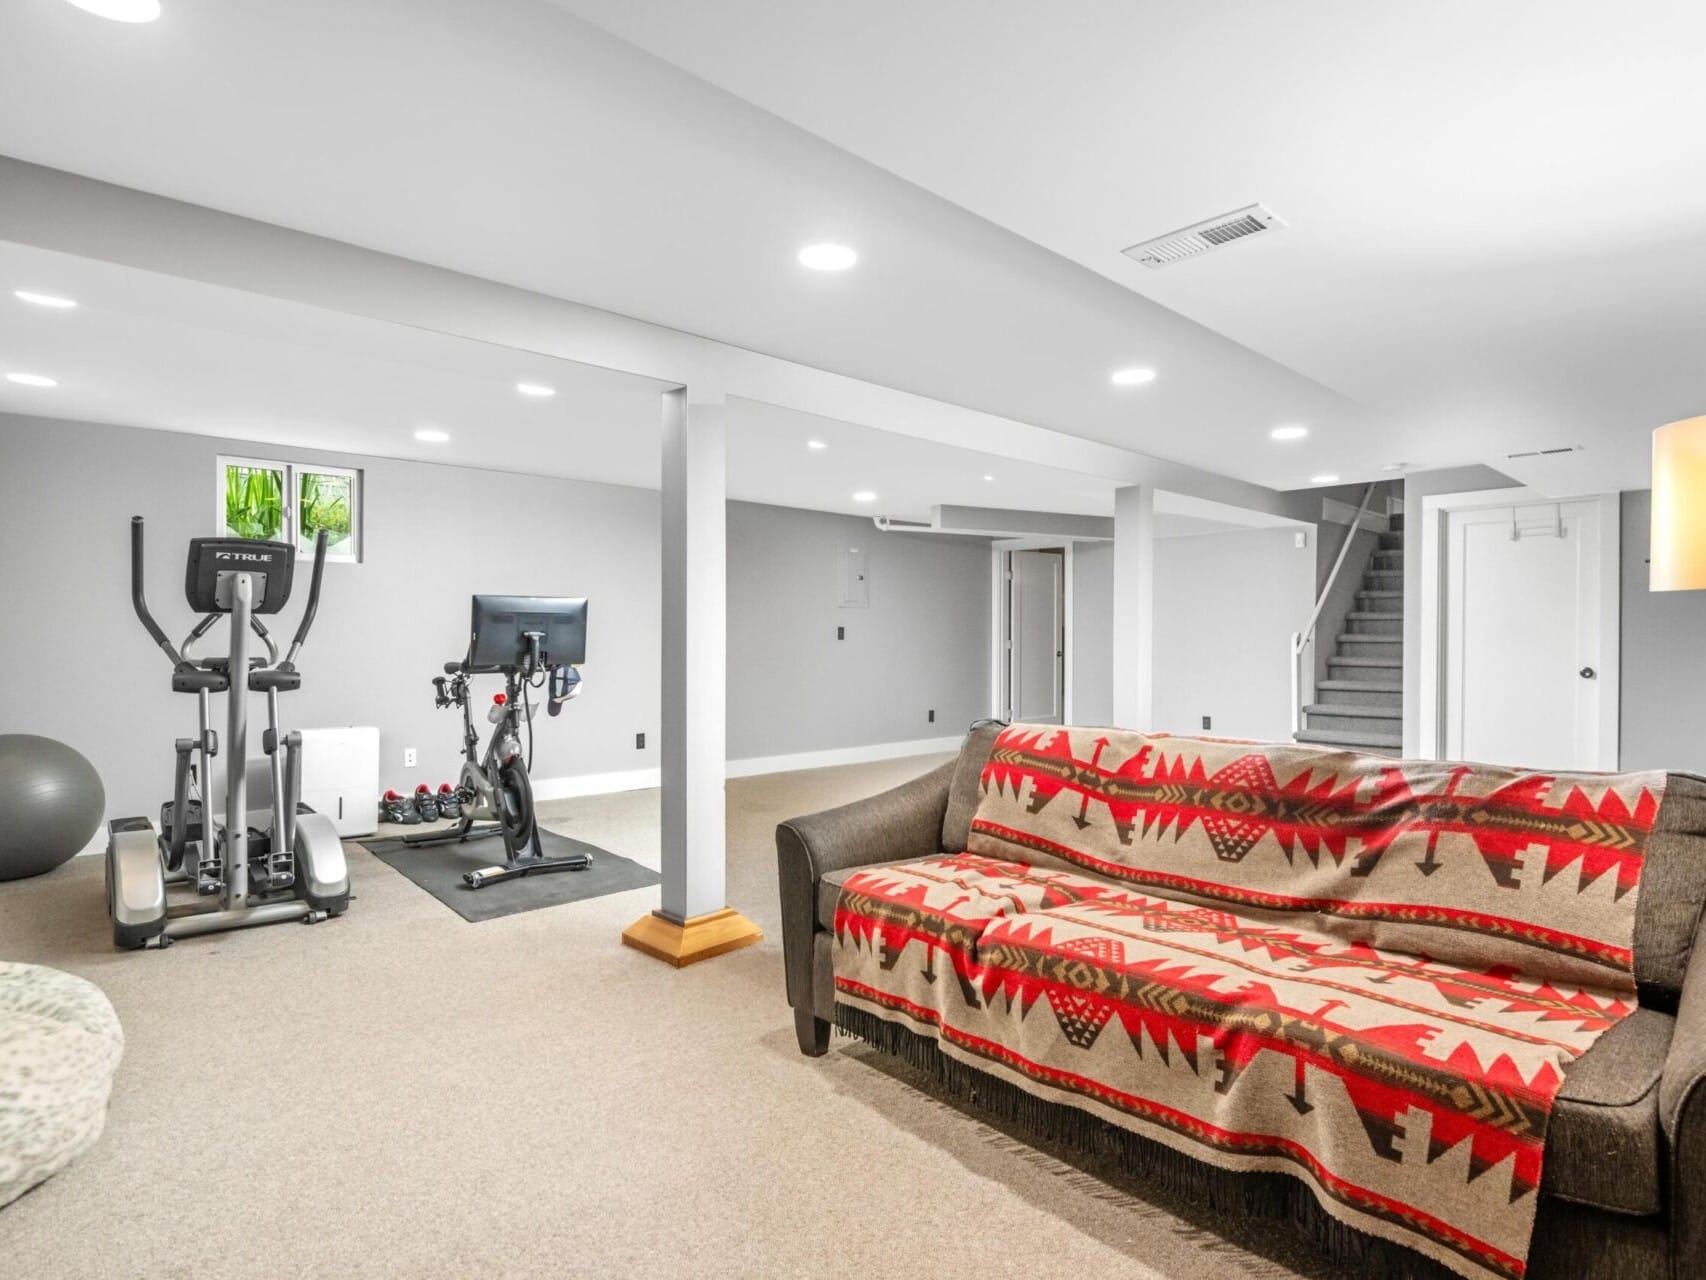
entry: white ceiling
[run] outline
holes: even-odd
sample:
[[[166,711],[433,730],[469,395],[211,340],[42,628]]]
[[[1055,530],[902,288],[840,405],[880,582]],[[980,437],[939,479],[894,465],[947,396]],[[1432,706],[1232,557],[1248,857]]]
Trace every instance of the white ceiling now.
[[[399,0],[296,0],[287,6],[168,0],[164,17],[143,27],[103,22],[59,0],[16,0],[0,9],[0,152],[614,310],[815,366],[1285,489],[1328,467],[1352,475],[1392,460],[1369,415],[1350,400],[600,31],[541,0],[489,0],[479,5],[425,5]],[[838,238],[860,248],[860,266],[838,277],[805,273],[794,260],[800,244]],[[1148,388],[1114,389],[1107,374],[1128,364],[1151,364],[1161,376]],[[1308,443],[1281,449],[1266,439],[1273,424],[1296,420],[1314,428]],[[1412,462],[1463,460],[1416,449]]]
[[[0,412],[117,423],[266,443],[658,487],[661,448],[661,382],[0,241],[0,371],[52,376],[60,385],[47,390],[0,381]],[[732,399],[728,427],[728,486],[735,499],[856,514],[928,519],[932,505],[943,503],[1109,515],[1113,482]],[[16,288],[73,298],[75,310],[44,309],[14,299]],[[543,382],[559,394],[534,400],[514,391],[518,381]],[[413,438],[423,426],[447,431],[450,442],[430,445]],[[879,495],[869,505],[852,499],[860,489]]]
[[[1501,463],[1505,453],[1571,443],[1588,447],[1568,462],[1543,464],[1550,483],[1598,488],[1645,485],[1649,429],[1705,408],[1706,125],[1706,7],[1693,0],[1652,0],[1608,7],[1600,0],[1441,0],[1423,5],[1341,0],[1195,5],[1138,0],[1085,0],[1067,7],[1016,0],[866,0],[722,0],[711,6],[656,0],[557,0],[569,9],[817,135],[1313,378],[1369,408],[1368,448],[1335,436],[1320,457],[1347,478],[1375,478],[1369,461]],[[1291,222],[1288,231],[1158,272],[1122,257],[1123,246],[1260,200]],[[1527,479],[1531,464],[1502,467]]]
[[[1066,9],[1002,0],[829,4],[824,1],[492,0],[476,5],[298,0],[287,6],[168,0],[162,20],[142,27],[103,22],[59,0],[15,0],[0,10],[0,152],[558,295],[846,374],[1284,489],[1327,471],[1359,481],[1400,460],[1416,468],[1481,461],[1560,490],[1646,484],[1646,431],[1702,407],[1706,196],[1706,80],[1696,73],[1706,7],[1663,0],[1607,11],[1597,0],[1371,5],[1350,0],[1203,7],[1143,0],[1089,0]],[[1290,230],[1157,273],[1122,258],[1121,246],[1260,198],[1290,221]],[[839,277],[802,272],[793,250],[817,238],[856,244],[861,264]],[[1560,443],[1588,448],[1540,473],[1503,455]],[[1158,369],[1153,386],[1115,390],[1106,374],[1129,363]],[[1313,430],[1302,444],[1275,446],[1266,431],[1295,420]]]
[[[0,241],[0,374],[22,371],[53,377],[59,386],[40,390],[0,380],[0,411],[113,423],[375,456],[410,457],[504,470],[525,470],[657,488],[661,451],[661,383],[488,345]],[[75,310],[52,310],[17,301],[12,292],[20,288],[75,299]],[[541,400],[522,396],[513,389],[520,380],[557,387],[558,396]],[[412,438],[421,427],[448,431],[450,443],[429,446]]]

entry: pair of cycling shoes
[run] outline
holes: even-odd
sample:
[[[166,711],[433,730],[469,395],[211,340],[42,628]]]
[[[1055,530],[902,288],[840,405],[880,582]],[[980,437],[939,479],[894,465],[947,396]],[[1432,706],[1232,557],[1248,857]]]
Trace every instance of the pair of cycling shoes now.
[[[442,783],[435,794],[429,784],[421,783],[412,796],[403,795],[393,790],[388,790],[380,801],[380,819],[384,822],[412,825],[443,819],[461,818],[463,801],[458,791],[448,783]]]

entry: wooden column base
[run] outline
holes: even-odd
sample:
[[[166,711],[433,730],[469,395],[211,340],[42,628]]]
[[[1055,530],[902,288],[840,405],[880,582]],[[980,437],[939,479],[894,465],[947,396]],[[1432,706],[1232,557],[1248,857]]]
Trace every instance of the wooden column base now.
[[[676,923],[656,911],[635,922],[622,935],[622,943],[679,968],[757,943],[764,937],[759,927],[730,907]]]

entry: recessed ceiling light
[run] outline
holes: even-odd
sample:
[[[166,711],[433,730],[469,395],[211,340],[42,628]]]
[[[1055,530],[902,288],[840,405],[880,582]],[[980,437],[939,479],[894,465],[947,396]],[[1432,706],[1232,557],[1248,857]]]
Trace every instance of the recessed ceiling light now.
[[[827,443],[816,439],[807,441],[807,448],[814,451],[822,451],[827,449]]]
[[[1155,380],[1156,374],[1153,369],[1141,367],[1119,369],[1111,375],[1111,380],[1114,385],[1121,386],[1130,386],[1146,384]]]
[[[419,441],[429,443],[444,443],[449,441],[450,437],[448,432],[437,429],[421,429],[414,432],[414,438]]]
[[[127,23],[142,23],[156,20],[161,14],[160,0],[69,0],[75,7],[104,18]]]
[[[1335,484],[1339,482],[1340,478],[1337,474],[1323,474],[1311,476],[1311,483],[1318,484]]]
[[[7,381],[23,386],[43,388],[51,388],[58,385],[55,379],[39,375],[19,372],[5,374]]]
[[[1287,425],[1274,428],[1270,434],[1273,439],[1280,441],[1287,441],[1300,439],[1308,436],[1308,428],[1298,425]]]
[[[986,482],[994,482],[995,478],[992,474],[985,474],[982,479]]]
[[[20,300],[39,306],[56,309],[73,309],[78,305],[73,299],[26,290],[20,289],[14,291],[14,296]]]
[[[843,271],[853,266],[857,260],[857,253],[850,247],[828,242],[804,246],[799,252],[798,260],[805,267],[819,271]]]
[[[544,384],[525,382],[518,382],[515,389],[521,394],[537,398],[549,398],[556,394],[555,388]]]
[[[853,493],[852,497],[855,502],[866,503],[874,502],[878,496],[875,492],[867,490],[861,490]]]

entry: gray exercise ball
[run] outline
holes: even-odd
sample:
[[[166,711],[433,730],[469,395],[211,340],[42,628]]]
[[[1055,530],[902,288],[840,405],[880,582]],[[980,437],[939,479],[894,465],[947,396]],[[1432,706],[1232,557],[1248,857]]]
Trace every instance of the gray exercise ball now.
[[[55,740],[33,735],[0,735],[0,882],[46,873],[74,856],[88,844],[102,823],[105,809],[104,789],[97,771],[78,751]]]

